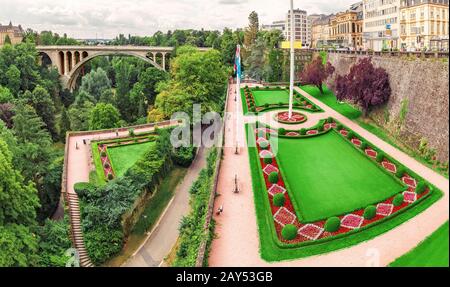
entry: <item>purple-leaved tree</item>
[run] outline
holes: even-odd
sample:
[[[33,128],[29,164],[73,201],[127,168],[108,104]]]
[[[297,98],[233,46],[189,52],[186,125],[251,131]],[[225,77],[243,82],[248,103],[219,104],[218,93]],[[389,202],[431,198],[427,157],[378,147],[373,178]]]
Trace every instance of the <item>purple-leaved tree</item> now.
[[[389,82],[389,76],[383,68],[375,68],[371,58],[363,58],[351,67],[349,72],[346,76],[337,75],[335,82],[335,95],[339,101],[345,100],[349,100],[361,106],[365,115],[369,112],[372,107],[380,105],[388,101],[391,94],[391,90]]]
[[[300,79],[302,83],[314,85],[320,90],[321,94],[323,94],[323,82],[330,76],[334,73],[335,69],[329,61],[325,65],[321,57],[316,57],[309,63],[308,63],[300,74]]]

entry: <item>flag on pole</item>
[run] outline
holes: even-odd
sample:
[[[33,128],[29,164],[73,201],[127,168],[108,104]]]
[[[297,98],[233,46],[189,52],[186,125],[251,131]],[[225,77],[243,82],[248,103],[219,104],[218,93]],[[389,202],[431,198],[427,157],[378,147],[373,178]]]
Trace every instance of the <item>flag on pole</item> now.
[[[236,75],[236,77],[240,79],[241,77],[241,64],[240,49],[240,45],[237,45],[236,52],[235,60],[234,71]]]

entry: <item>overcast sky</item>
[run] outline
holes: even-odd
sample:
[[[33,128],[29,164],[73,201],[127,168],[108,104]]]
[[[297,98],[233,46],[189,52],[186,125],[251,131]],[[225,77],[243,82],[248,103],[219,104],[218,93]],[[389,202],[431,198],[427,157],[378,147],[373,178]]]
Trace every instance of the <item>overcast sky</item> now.
[[[112,38],[120,33],[136,35],[150,35],[159,30],[164,31],[178,29],[198,29],[203,28],[207,30],[216,29],[221,30],[225,27],[233,28],[244,27],[248,22],[247,18],[249,13],[254,10],[259,14],[261,24],[266,24],[276,20],[282,20],[289,7],[289,0],[75,0],[0,0],[0,23],[4,25],[12,21],[15,25],[20,24],[25,28],[31,28],[38,31],[49,30],[60,33],[66,32],[69,36],[76,38]],[[319,13],[331,13],[347,9],[355,0],[294,0],[295,8],[307,10],[308,14]]]

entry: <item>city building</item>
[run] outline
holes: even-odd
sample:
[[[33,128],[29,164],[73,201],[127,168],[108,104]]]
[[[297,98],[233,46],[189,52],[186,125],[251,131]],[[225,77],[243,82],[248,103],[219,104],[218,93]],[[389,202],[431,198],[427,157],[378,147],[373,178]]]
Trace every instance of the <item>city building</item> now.
[[[330,27],[330,20],[335,16],[332,14],[330,15],[325,15],[322,17],[317,19],[312,23],[311,28],[311,47],[314,48],[321,48],[329,46]]]
[[[24,32],[21,26],[22,25],[17,26],[13,26],[11,22],[10,21],[9,25],[2,25],[0,22],[0,46],[2,46],[5,44],[5,40],[6,40],[8,36],[12,44],[16,44],[22,42],[23,36],[23,32]]]
[[[351,6],[350,9],[344,12],[337,13],[335,16],[330,19],[330,29],[329,42],[333,44],[333,46],[340,48],[358,49],[362,49],[363,24],[362,5],[362,1]]]
[[[306,11],[298,9],[293,10],[294,24],[294,41],[301,41],[303,47],[309,47],[311,41],[311,37],[309,31],[309,25]],[[286,18],[286,26],[285,37],[288,42],[291,38],[291,11],[288,11]]]
[[[385,50],[398,49],[400,40],[399,36],[400,28],[400,0],[363,0],[363,45],[365,49],[377,51]]]
[[[449,0],[401,0],[400,11],[400,37],[401,41],[400,48],[403,50],[413,51],[418,50],[437,50],[448,51],[449,47]]]
[[[279,20],[281,21],[276,21],[271,24],[267,25],[263,25],[261,26],[261,30],[266,31],[274,30],[278,30],[282,32],[284,36],[285,32],[286,26],[286,24],[285,20]]]

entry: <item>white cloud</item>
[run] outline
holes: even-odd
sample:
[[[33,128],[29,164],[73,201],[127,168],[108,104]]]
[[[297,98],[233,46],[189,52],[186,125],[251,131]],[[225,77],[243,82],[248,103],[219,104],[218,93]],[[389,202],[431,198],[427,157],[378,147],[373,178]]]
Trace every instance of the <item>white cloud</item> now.
[[[0,0],[0,23],[6,24],[11,20],[15,24],[20,24],[24,27],[36,30],[50,30],[60,33],[66,33],[70,36],[78,38],[96,37],[103,38],[111,38],[120,33],[136,35],[150,35],[159,30],[163,31],[186,28],[201,29],[216,29],[220,30],[225,27],[236,28],[246,26],[248,14],[254,10],[260,14],[260,23],[268,23],[278,19],[284,19],[285,14],[289,8],[289,0],[79,0],[75,1],[63,0]],[[347,9],[355,0],[334,0],[331,5],[329,0],[295,0],[295,7],[306,10],[310,13],[330,13]]]

